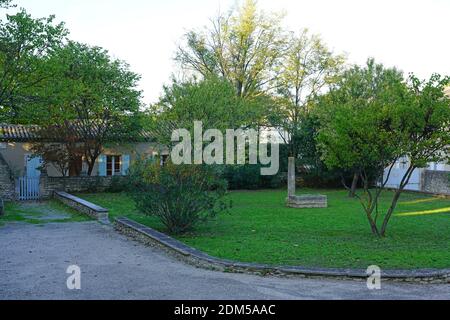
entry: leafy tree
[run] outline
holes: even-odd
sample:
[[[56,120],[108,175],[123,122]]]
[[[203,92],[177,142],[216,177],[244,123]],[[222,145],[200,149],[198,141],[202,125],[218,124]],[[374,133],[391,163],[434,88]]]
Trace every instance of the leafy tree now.
[[[46,167],[51,164],[55,167],[62,176],[74,175],[78,176],[81,172],[73,172],[73,168],[79,169],[75,164],[82,159],[83,153],[83,148],[75,135],[71,132],[67,131],[65,126],[55,125],[44,130],[41,130],[40,134],[46,134],[41,141],[32,144],[31,149],[34,155],[42,157],[44,163],[43,166]]]
[[[176,58],[184,69],[206,77],[213,75],[222,77],[232,83],[238,97],[251,97],[267,91],[273,88],[274,82],[280,72],[280,59],[285,51],[287,43],[286,38],[280,24],[282,16],[274,14],[270,15],[258,11],[254,0],[246,0],[244,4],[226,15],[220,15],[213,19],[211,25],[202,31],[191,31],[186,34],[184,44],[179,47]]]
[[[364,209],[373,233],[380,236],[385,236],[388,224],[399,198],[415,169],[426,166],[427,162],[441,160],[448,156],[450,111],[448,98],[444,98],[443,88],[449,79],[434,76],[426,83],[418,81],[413,75],[407,87],[400,72],[395,69],[387,69],[370,59],[365,68],[355,67],[347,71],[339,82],[326,96],[322,97],[317,113],[322,125],[317,139],[325,162],[329,168],[335,168],[357,172],[362,181],[364,194],[356,194]],[[390,208],[384,215],[381,226],[377,223],[380,216],[378,202],[397,160],[406,155],[410,160],[410,165],[403,178],[400,187],[394,194]]]
[[[129,70],[129,66],[122,61],[112,59],[106,50],[70,41],[67,45],[55,51],[50,58],[50,63],[54,68],[54,76],[46,90],[52,97],[51,104],[38,105],[35,117],[37,123],[41,124],[43,131],[52,131],[56,123],[69,140],[71,135],[76,137],[83,145],[83,155],[88,165],[88,174],[91,175],[98,156],[102,153],[105,143],[112,140],[124,139],[128,140],[136,137],[140,132],[139,121],[141,92],[136,89],[139,76]]]
[[[170,145],[170,138],[173,129],[186,128],[192,132],[194,121],[202,120],[204,129],[217,129],[223,131],[229,129],[257,127],[261,119],[261,105],[264,105],[266,97],[262,96],[251,100],[241,98],[236,96],[233,86],[227,81],[216,77],[210,77],[200,81],[191,80],[184,82],[178,82],[174,80],[171,86],[164,87],[164,93],[159,102],[151,107],[150,113],[152,120],[153,126],[150,126],[152,131],[157,133],[160,141]]]
[[[199,223],[204,222],[230,207],[230,203],[223,200],[226,190],[226,181],[218,177],[212,166],[186,165],[174,165],[169,162],[164,166],[151,160],[139,160],[130,169],[130,193],[140,211],[146,215],[156,216],[166,227],[170,233],[179,234],[192,230]]]
[[[278,97],[277,102],[274,106],[275,108],[269,117],[269,122],[275,127],[280,128],[280,134],[285,143],[289,145],[291,156],[304,158],[308,155],[302,155],[303,148],[307,147],[301,140],[308,128],[302,128],[308,120],[308,115],[311,104],[315,97],[335,81],[344,63],[344,57],[341,55],[334,55],[317,35],[310,35],[307,29],[303,29],[298,36],[292,34],[289,44],[289,48],[283,57],[281,68],[282,71],[277,79],[277,89]]]
[[[341,179],[343,175],[346,179],[349,173],[336,169],[328,169],[322,158],[321,151],[317,143],[317,136],[321,126],[320,121],[314,111],[315,106],[310,107],[311,111],[305,112],[302,116],[302,120],[292,139],[291,145],[285,143],[284,148],[286,149],[284,157],[287,160],[292,151],[292,143],[300,148],[299,149],[297,154],[296,165],[303,186],[312,187],[339,187],[341,184]]]
[[[32,111],[31,105],[37,101],[47,100],[48,96],[44,96],[40,93],[45,92],[46,82],[51,76],[47,62],[50,54],[62,45],[67,34],[63,23],[55,24],[53,15],[47,18],[35,19],[22,9],[14,15],[7,15],[6,21],[0,21],[0,121],[14,123],[27,123],[32,122],[26,116],[24,110]]]
[[[393,117],[393,123],[398,127],[398,135],[401,142],[400,147],[397,151],[397,157],[406,156],[409,160],[408,167],[401,180],[399,188],[395,192],[391,205],[387,212],[381,228],[381,235],[385,235],[390,218],[391,218],[401,194],[408,183],[414,171],[418,168],[424,168],[431,162],[448,162],[450,158],[450,99],[444,92],[445,88],[450,82],[450,77],[443,77],[438,74],[433,74],[430,79],[425,81],[418,79],[415,75],[410,75],[408,84],[410,97],[409,95],[408,104],[400,104]]]

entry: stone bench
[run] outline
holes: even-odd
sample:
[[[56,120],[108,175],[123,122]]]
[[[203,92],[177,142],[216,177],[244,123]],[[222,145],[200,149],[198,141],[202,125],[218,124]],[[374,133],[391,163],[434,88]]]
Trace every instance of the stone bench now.
[[[105,223],[109,223],[109,213],[108,209],[103,208],[87,201],[72,195],[65,192],[58,191],[54,193],[54,198],[60,201],[70,207],[79,212],[87,215],[90,217]]]
[[[326,208],[328,207],[327,196],[323,195],[297,195],[293,196],[289,196],[286,201],[287,202],[287,206],[291,208]]]

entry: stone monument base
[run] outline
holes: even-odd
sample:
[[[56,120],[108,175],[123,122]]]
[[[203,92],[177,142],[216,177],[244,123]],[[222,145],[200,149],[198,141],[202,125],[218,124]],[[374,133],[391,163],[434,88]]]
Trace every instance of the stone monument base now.
[[[294,208],[326,208],[328,207],[327,196],[323,195],[303,195],[299,196],[295,195],[296,196],[289,196],[286,200],[287,207]]]

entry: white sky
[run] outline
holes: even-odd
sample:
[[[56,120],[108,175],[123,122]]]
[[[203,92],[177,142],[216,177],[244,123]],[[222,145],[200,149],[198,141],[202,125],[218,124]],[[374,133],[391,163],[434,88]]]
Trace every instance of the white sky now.
[[[287,14],[285,22],[288,29],[295,30],[306,27],[315,33],[319,33],[329,46],[337,52],[347,52],[348,62],[362,64],[369,56],[389,66],[397,66],[405,72],[413,72],[422,77],[428,77],[432,72],[450,75],[450,0],[259,0],[259,6],[265,10],[284,10]],[[162,86],[176,70],[172,59],[180,39],[187,30],[201,27],[209,22],[209,18],[215,16],[219,10],[224,11],[237,2],[235,0],[39,0],[14,0],[18,5],[24,7],[35,17],[40,17],[55,14],[58,20],[65,21],[71,33],[71,39],[104,47],[115,57],[125,60],[131,65],[132,70],[142,75],[141,87],[144,91],[146,103],[155,102],[160,95]]]

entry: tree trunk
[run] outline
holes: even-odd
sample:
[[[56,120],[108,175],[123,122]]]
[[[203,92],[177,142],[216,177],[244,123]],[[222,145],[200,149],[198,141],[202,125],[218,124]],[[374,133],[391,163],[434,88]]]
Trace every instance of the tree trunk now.
[[[396,191],[392,200],[391,205],[384,219],[381,230],[380,234],[383,238],[386,234],[386,232],[387,226],[392,215],[396,207],[398,201],[401,195],[401,194],[406,186],[408,184],[412,174],[416,168],[415,167],[411,165],[406,172],[401,182],[399,187]]]
[[[88,166],[88,170],[87,175],[90,176],[91,176],[94,168],[95,160],[94,162],[88,161],[87,160]]]
[[[371,228],[372,233],[377,236],[380,237],[380,233],[376,224],[376,223],[370,220],[369,221]]]
[[[399,189],[398,189],[395,194],[390,207],[384,219],[381,230],[380,235],[385,238],[387,226],[390,219],[396,207],[398,201],[403,190]]]
[[[351,188],[349,192],[349,196],[350,198],[354,198],[356,194],[356,190],[358,185],[359,177],[359,173],[355,172],[354,174],[352,183]]]

